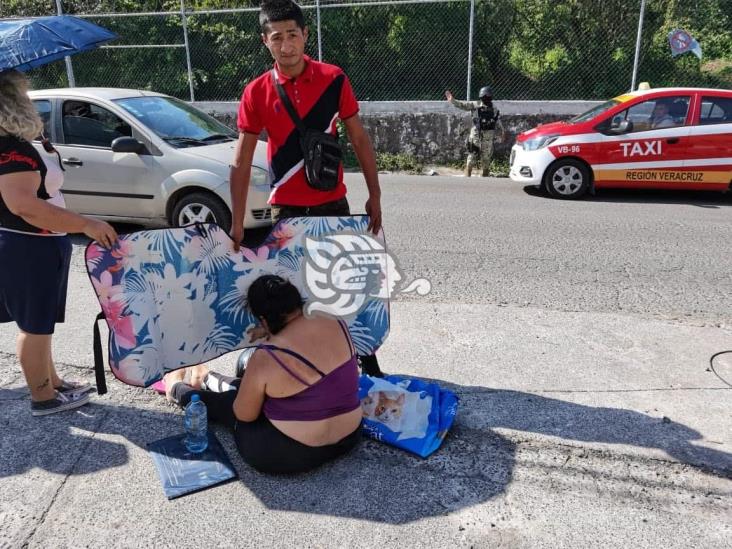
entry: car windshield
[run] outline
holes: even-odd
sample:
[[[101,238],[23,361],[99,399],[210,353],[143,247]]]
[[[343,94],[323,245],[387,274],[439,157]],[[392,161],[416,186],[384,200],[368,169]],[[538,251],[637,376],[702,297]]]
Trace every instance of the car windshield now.
[[[172,146],[179,147],[201,146],[236,139],[236,133],[232,130],[212,117],[180,100],[171,97],[151,96],[145,96],[121,99],[114,101],[132,115],[161,138],[169,142]]]
[[[568,122],[573,123],[577,123],[584,122],[590,120],[599,115],[607,111],[620,103],[617,99],[612,99],[601,104],[573,118]]]

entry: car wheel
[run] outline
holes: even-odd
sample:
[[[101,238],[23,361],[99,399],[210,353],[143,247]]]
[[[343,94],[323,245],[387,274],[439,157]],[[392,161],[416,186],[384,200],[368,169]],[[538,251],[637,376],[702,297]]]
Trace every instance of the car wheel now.
[[[590,174],[587,165],[580,161],[575,159],[564,159],[556,162],[547,170],[543,184],[545,189],[552,197],[564,199],[576,199],[581,197],[587,192],[590,182]]]
[[[212,194],[196,192],[186,195],[177,202],[172,213],[171,225],[178,227],[188,225],[199,222],[202,223],[215,223],[228,232],[231,225],[231,214],[228,208],[221,199]]]

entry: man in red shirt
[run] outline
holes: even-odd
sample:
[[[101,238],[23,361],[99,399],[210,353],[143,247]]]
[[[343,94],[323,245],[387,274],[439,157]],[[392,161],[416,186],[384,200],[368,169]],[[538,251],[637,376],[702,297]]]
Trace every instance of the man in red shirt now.
[[[307,182],[298,130],[279,97],[273,75],[284,89],[293,107],[308,129],[315,129],[336,135],[336,119],[342,120],[365,178],[369,196],[364,208],[370,219],[368,229],[376,235],[382,226],[380,198],[381,194],[372,144],[358,117],[359,107],[348,79],[340,67],[312,60],[304,54],[308,33],[300,7],[290,0],[265,0],[261,5],[259,20],[262,31],[262,39],[275,61],[274,69],[261,75],[245,87],[238,111],[239,138],[231,171],[232,221],[231,235],[238,250],[244,234],[243,225],[253,156],[259,135],[264,128],[268,134],[267,150],[272,180],[271,205],[273,222],[290,217],[351,215],[343,179],[343,166],[339,165],[337,185],[331,190],[325,191],[312,188]],[[375,354],[359,357],[364,372],[373,376],[382,376]]]
[[[232,168],[230,182],[233,214],[231,234],[237,248],[243,237],[243,223],[253,155],[260,132],[265,128],[268,136],[268,157],[272,179],[272,191],[269,201],[272,207],[273,222],[291,216],[350,215],[343,178],[342,164],[339,169],[338,182],[333,190],[324,191],[311,188],[306,179],[298,132],[286,109],[281,103],[272,76],[273,72],[306,127],[336,134],[336,120],[342,119],[365,178],[369,195],[365,209],[370,218],[369,230],[377,233],[381,227],[380,189],[373,148],[358,116],[359,107],[348,79],[339,67],[315,61],[304,54],[308,32],[301,9],[292,0],[271,0],[262,3],[260,14],[262,39],[275,61],[274,69],[263,74],[246,86],[239,106],[238,117],[239,138]]]

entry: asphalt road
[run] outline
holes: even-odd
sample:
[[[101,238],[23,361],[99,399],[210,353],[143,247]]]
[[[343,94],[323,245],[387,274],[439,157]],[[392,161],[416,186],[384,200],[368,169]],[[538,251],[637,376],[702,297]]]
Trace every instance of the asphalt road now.
[[[732,355],[723,355],[710,366],[710,355],[732,347],[732,197],[711,194],[606,192],[579,202],[552,201],[507,180],[382,176],[386,239],[407,281],[427,277],[433,288],[427,296],[399,295],[392,302],[392,333],[379,354],[384,370],[435,379],[460,395],[458,418],[442,448],[426,461],[374,442],[366,442],[352,455],[310,474],[284,478],[262,476],[241,463],[226,431],[215,429],[240,473],[241,480],[174,501],[166,501],[144,444],[181,430],[181,414],[149,391],[128,387],[109,378],[110,392],[77,412],[36,419],[30,418],[26,390],[15,359],[12,326],[0,325],[0,401],[3,408],[0,444],[0,547],[377,547],[732,547]],[[56,361],[64,375],[92,379],[91,321],[97,308],[81,260],[83,239],[76,238],[67,320],[56,334]],[[358,175],[348,175],[353,212],[360,212],[366,196]],[[231,357],[223,357],[216,367],[231,370]],[[263,235],[251,232],[252,243]]]
[[[533,187],[524,187],[504,179],[399,177],[384,179],[384,213],[388,243],[406,272],[434,280],[430,302],[506,304],[561,311],[610,312],[699,323],[732,324],[732,194],[677,192],[673,193],[608,191],[583,201],[561,201],[547,199]],[[354,198],[354,206],[363,204]]]

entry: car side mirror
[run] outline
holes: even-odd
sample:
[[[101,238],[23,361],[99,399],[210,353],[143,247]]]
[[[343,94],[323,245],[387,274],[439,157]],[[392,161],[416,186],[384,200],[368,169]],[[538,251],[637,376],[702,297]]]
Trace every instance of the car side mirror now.
[[[145,145],[133,137],[128,137],[118,137],[112,141],[111,146],[112,151],[116,153],[132,153],[139,154],[145,150]]]
[[[616,135],[624,134],[633,131],[633,122],[626,119],[625,120],[621,120],[618,124],[614,124],[609,128],[608,133]]]

